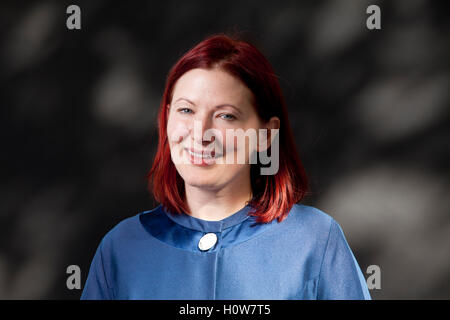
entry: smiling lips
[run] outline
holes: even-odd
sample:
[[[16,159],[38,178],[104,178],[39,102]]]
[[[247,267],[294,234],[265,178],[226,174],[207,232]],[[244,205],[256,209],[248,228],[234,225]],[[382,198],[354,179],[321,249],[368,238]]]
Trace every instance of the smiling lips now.
[[[210,153],[208,150],[201,150],[203,151],[197,150],[192,149],[194,148],[189,149],[185,148],[186,151],[192,156],[197,158],[208,159],[218,158],[221,157],[221,154],[217,155],[216,157],[215,152],[213,149]]]
[[[217,156],[215,155],[215,151],[213,149],[211,152],[207,151],[200,151],[192,149],[193,148],[189,149],[185,148],[184,150],[185,150],[192,165],[203,167],[210,166],[216,163],[216,159],[222,156],[223,155],[219,155]]]

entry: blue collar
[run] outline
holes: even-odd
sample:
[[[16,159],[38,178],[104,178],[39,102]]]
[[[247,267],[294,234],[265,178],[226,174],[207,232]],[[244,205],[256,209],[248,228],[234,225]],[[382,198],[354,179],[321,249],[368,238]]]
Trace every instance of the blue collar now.
[[[185,227],[191,229],[204,232],[221,232],[225,229],[229,228],[233,226],[241,223],[250,217],[247,213],[253,208],[248,204],[231,215],[219,221],[213,221],[200,219],[189,215],[183,212],[179,214],[179,213],[168,212],[161,207],[162,211],[164,211],[168,217],[176,223]]]

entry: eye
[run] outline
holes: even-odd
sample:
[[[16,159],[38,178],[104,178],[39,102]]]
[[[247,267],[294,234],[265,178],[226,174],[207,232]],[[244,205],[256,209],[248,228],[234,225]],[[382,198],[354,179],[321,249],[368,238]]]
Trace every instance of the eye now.
[[[234,115],[230,114],[221,114],[220,116],[225,116],[229,118],[224,118],[222,117],[222,119],[229,121],[236,119],[236,117]]]
[[[191,109],[187,108],[180,108],[177,110],[181,113],[186,113],[188,112],[184,112],[182,111],[188,110],[189,111],[193,111]]]

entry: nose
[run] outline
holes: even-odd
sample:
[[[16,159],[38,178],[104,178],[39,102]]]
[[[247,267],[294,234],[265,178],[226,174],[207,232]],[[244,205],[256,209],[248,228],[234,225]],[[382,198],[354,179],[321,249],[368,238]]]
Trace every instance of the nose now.
[[[208,137],[207,136],[205,140],[205,133],[208,129],[212,129],[212,122],[210,118],[206,113],[199,113],[194,118],[194,122],[191,128],[191,134],[193,141],[196,145],[204,147],[211,143],[215,141],[215,136]]]

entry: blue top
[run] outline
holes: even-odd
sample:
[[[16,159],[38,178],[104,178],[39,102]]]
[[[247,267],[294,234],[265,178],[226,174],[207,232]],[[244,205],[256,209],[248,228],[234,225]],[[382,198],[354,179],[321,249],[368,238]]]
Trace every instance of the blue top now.
[[[168,212],[160,204],[152,210],[143,212],[123,220],[104,236],[94,256],[82,294],[80,299],[161,299],[174,300],[181,299],[256,300],[299,299],[371,299],[364,277],[339,224],[330,216],[314,207],[295,203],[287,217],[280,224],[276,219],[267,224],[255,224],[256,217],[247,214],[252,208],[249,204],[222,221],[208,221],[193,217],[185,213],[179,214]],[[215,233],[218,239],[208,251],[199,250],[199,240],[207,233]]]

